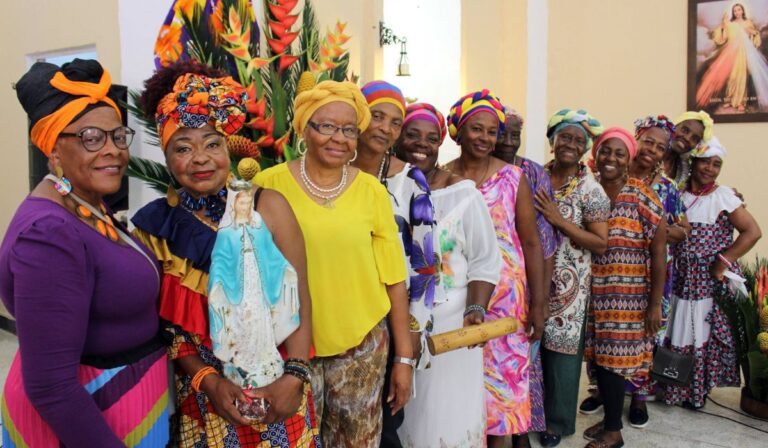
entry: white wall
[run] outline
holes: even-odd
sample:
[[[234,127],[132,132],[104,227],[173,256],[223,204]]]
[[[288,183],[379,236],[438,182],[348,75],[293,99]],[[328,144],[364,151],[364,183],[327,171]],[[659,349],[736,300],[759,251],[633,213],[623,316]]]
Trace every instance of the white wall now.
[[[461,0],[384,0],[384,22],[396,35],[407,37],[407,50],[411,76],[406,77],[396,76],[400,55],[400,44],[385,45],[383,53],[383,70],[382,79],[398,86],[406,97],[417,98],[418,102],[429,102],[446,115],[454,102],[461,96],[460,86],[461,36]],[[458,157],[459,149],[448,136],[441,148],[439,158],[441,164]],[[362,84],[372,79],[361,79]]]

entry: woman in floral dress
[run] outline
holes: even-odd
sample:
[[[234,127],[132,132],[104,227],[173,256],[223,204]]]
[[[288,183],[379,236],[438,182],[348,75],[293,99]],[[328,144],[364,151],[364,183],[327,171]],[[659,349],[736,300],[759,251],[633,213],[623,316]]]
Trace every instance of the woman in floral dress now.
[[[417,103],[409,106],[405,118],[402,137],[398,145],[398,154],[424,172],[431,189],[437,224],[432,251],[438,262],[437,275],[430,279],[428,287],[435,291],[432,332],[436,334],[483,322],[483,313],[499,279],[501,259],[491,218],[482,196],[473,183],[437,166],[438,149],[446,134],[444,117],[430,104]],[[484,392],[483,349],[478,347],[447,352],[430,358],[426,352],[422,356],[422,361],[428,368],[416,372],[415,385],[416,395],[406,407],[407,417],[399,432],[405,447],[411,448],[448,447],[479,447],[485,444],[486,418]]]
[[[542,353],[544,373],[546,431],[541,433],[541,444],[548,447],[559,445],[561,437],[575,434],[576,407],[579,379],[582,368],[585,323],[587,304],[591,289],[591,266],[593,253],[600,254],[605,250],[607,239],[607,218],[609,211],[609,202],[602,188],[588,169],[580,160],[591,145],[591,139],[602,131],[600,123],[584,111],[563,109],[550,119],[548,135],[555,159],[545,167],[553,180],[555,201],[541,191],[536,193],[537,209],[563,236],[555,255],[554,275],[549,296],[550,317],[545,326]]]
[[[463,177],[473,180],[484,197],[494,223],[499,248],[502,258],[501,278],[489,303],[486,321],[511,316],[519,320],[521,324],[517,331],[509,335],[491,340],[484,346],[484,355],[488,446],[492,448],[503,446],[504,436],[528,433],[531,423],[531,409],[529,389],[530,342],[541,339],[546,312],[543,290],[543,253],[539,242],[531,191],[521,169],[490,156],[505,122],[504,109],[500,101],[488,89],[468,94],[455,103],[448,118],[450,136],[461,145],[461,156],[447,165],[447,169]],[[512,445],[523,443],[519,439]]]

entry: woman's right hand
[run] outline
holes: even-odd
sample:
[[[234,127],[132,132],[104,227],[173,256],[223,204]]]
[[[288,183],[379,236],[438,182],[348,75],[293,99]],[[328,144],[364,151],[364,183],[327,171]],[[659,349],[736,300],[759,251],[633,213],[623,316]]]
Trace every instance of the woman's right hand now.
[[[542,214],[547,221],[555,227],[559,227],[558,223],[562,220],[562,216],[559,211],[556,203],[547,192],[541,189],[535,193],[534,200],[535,198],[534,205],[535,209]]]
[[[241,388],[222,376],[217,374],[209,374],[203,380],[201,386],[201,390],[206,394],[216,413],[233,425],[249,426],[252,422],[242,416],[235,406],[235,400],[246,401],[246,396]]]

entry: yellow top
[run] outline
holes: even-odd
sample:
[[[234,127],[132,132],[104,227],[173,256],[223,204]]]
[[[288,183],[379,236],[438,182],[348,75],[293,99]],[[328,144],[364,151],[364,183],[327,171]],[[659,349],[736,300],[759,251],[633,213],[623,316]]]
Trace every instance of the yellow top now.
[[[342,353],[360,344],[364,338],[389,312],[390,304],[385,285],[398,284],[406,279],[405,260],[387,190],[373,176],[360,172],[345,191],[335,200],[334,208],[328,208],[315,202],[303,190],[284,163],[259,173],[255,179],[255,184],[281,192],[290,204],[302,229],[306,247],[309,287],[312,300],[312,323],[314,347],[318,356],[330,356]]]

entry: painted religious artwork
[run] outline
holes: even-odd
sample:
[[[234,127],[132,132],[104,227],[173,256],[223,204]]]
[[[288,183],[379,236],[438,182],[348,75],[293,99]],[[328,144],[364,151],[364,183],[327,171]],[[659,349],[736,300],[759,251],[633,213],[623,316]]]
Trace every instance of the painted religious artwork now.
[[[718,122],[753,122],[768,121],[768,0],[689,0],[688,51],[688,110],[705,110]]]

